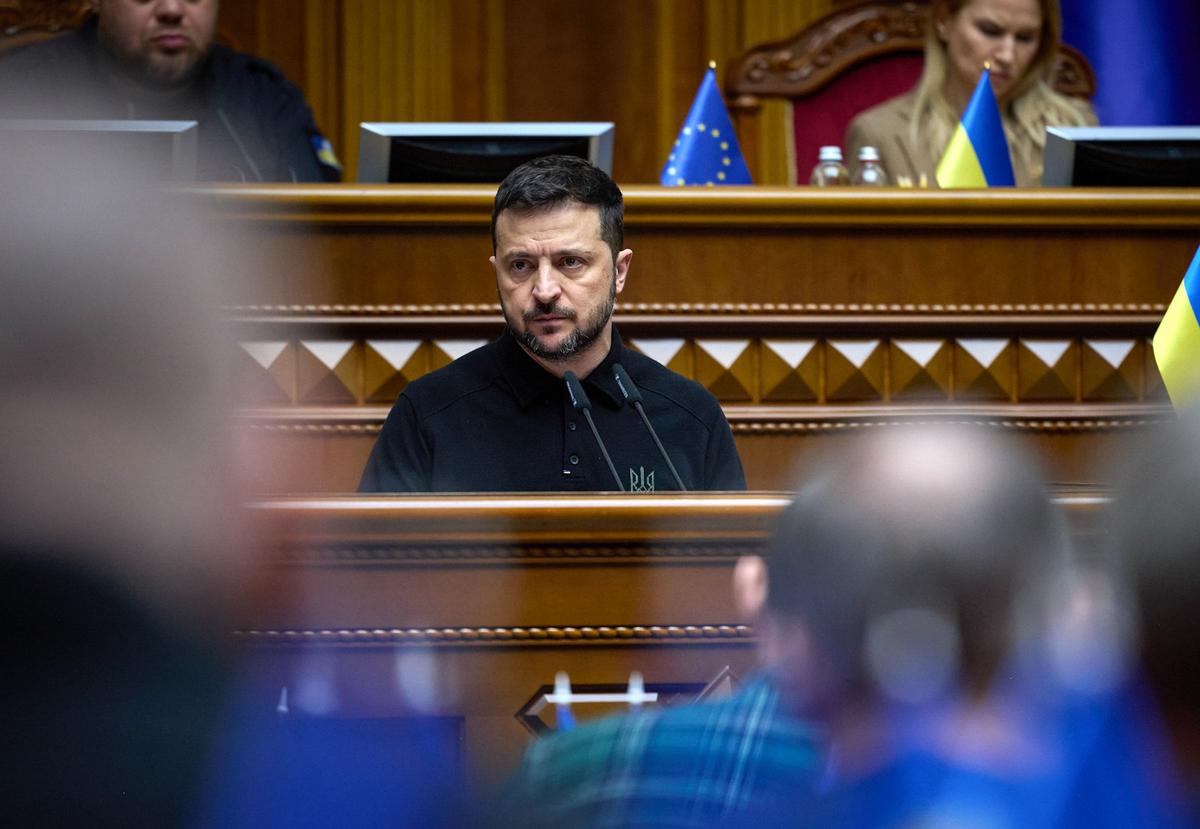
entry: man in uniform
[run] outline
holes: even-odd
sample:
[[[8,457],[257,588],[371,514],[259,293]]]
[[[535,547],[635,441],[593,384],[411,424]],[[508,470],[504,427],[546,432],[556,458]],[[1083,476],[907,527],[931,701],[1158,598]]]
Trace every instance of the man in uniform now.
[[[214,43],[219,0],[95,0],[95,11],[78,31],[11,51],[0,60],[0,110],[5,118],[195,120],[199,126],[197,179],[213,181],[340,181],[341,168],[328,141],[322,136],[300,91],[270,63]]]
[[[645,492],[680,489],[639,415],[627,403],[614,373],[620,365],[642,395],[645,410],[687,490],[741,490],[746,484],[730,430],[717,401],[705,389],[624,346],[611,320],[617,295],[624,289],[633,253],[623,246],[623,197],[609,176],[583,159],[550,155],[517,167],[499,187],[492,216],[493,265],[507,330],[499,339],[410,384],[395,403],[369,459],[360,484],[360,491],[581,491],[618,489]],[[615,478],[583,414],[574,406],[564,378],[572,373],[582,381],[595,425],[611,457]]]

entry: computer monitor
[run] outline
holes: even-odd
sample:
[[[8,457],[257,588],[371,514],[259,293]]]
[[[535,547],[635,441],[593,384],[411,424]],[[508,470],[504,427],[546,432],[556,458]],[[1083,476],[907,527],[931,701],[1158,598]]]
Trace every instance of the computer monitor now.
[[[562,154],[582,157],[611,174],[614,124],[610,122],[402,122],[382,123],[362,122],[360,132],[358,181],[368,183],[499,183],[517,166],[540,156]]]
[[[1173,187],[1200,186],[1200,127],[1088,127],[1076,128],[1048,127],[1042,182],[1045,186],[1147,187]]]
[[[123,165],[126,172],[136,171],[151,180],[190,182],[196,179],[198,125],[196,121],[102,120],[0,120],[0,145],[9,157],[27,155],[42,162],[52,161],[56,157],[95,158],[102,163]]]

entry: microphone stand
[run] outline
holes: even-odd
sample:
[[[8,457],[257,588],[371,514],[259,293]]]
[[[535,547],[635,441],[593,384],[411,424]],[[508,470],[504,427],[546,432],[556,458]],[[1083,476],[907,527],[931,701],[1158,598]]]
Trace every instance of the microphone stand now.
[[[626,401],[630,402],[640,416],[654,443],[669,469],[680,491],[688,491],[645,412],[640,391],[622,366],[618,363],[613,365],[613,375]]]
[[[580,382],[574,372],[566,371],[564,378],[572,405],[576,410],[582,413],[594,437],[619,491],[625,492],[625,489],[613,463],[608,451],[594,423],[591,413],[591,404]]]

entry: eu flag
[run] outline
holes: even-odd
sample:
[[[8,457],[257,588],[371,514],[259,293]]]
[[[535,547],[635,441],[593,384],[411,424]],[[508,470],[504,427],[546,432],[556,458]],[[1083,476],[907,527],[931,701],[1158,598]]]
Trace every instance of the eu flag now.
[[[1153,338],[1153,352],[1156,363],[1172,402],[1178,407],[1186,403],[1195,402],[1200,392],[1200,250],[1198,250],[1160,324]]]
[[[998,104],[990,83],[990,72],[985,68],[967,107],[946,148],[936,171],[937,184],[943,188],[980,188],[992,186],[1015,186],[1015,178]]]
[[[751,184],[750,173],[743,157],[718,85],[714,67],[709,66],[682,128],[661,174],[660,181],[663,186],[688,185]]]

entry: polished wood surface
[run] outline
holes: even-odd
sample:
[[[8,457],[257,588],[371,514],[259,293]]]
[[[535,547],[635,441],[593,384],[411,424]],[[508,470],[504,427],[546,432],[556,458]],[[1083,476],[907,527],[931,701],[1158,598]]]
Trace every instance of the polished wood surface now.
[[[628,187],[626,243],[636,252],[628,285],[618,309],[623,313],[684,312],[839,312],[930,311],[1066,313],[1099,310],[1158,313],[1170,299],[1193,253],[1200,224],[1200,195],[1192,191],[1054,191],[864,192],[793,188],[675,189]],[[276,265],[260,280],[248,280],[238,303],[246,313],[492,314],[496,311],[488,229],[493,189],[480,187],[295,187],[283,186],[202,190],[240,227],[249,228],[264,257]]]
[[[616,318],[627,343],[708,387],[726,407],[752,487],[785,489],[812,450],[866,428],[941,417],[1018,431],[1038,446],[1058,479],[1089,481],[1114,438],[1170,415],[1148,342],[1200,239],[1200,195],[1187,190],[1131,191],[835,192],[797,188],[730,188],[719,191],[629,187],[627,192],[627,243],[636,254]],[[479,187],[291,187],[209,188],[191,194],[246,240],[259,264],[246,274],[228,312],[235,325],[243,406],[238,419],[266,456],[259,485],[266,492],[331,492],[352,490],[388,407],[405,384],[501,333],[488,231],[492,190]]]
[[[272,706],[282,687],[290,687],[293,712],[305,714],[298,689],[314,679],[327,684],[325,699],[338,701],[321,716],[385,716],[420,713],[463,718],[466,755],[475,779],[499,780],[511,769],[530,737],[514,716],[543,685],[553,685],[555,671],[566,670],[575,684],[624,685],[631,670],[640,670],[648,683],[683,683],[701,687],[728,665],[742,678],[755,671],[754,635],[732,606],[730,579],[737,556],[760,552],[789,496],[775,493],[633,496],[622,495],[290,498],[252,503],[250,510],[270,544],[263,594],[237,635]],[[1102,491],[1059,488],[1054,495],[1069,516],[1076,537],[1086,542],[1098,532],[1107,500]]]

